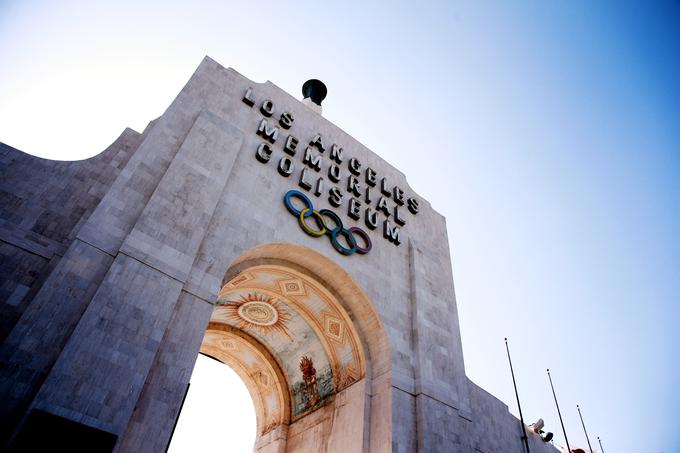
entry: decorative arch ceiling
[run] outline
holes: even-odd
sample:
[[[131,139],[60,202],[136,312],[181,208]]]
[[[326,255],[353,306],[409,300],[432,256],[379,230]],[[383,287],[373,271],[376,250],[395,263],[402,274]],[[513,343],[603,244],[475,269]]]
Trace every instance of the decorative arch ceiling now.
[[[213,356],[236,368],[241,366],[246,374],[263,367],[261,362],[255,367],[252,355],[242,356],[228,350],[223,338],[215,333],[220,325],[250,337],[270,353],[270,358],[276,362],[272,368],[279,369],[286,386],[290,420],[294,421],[323,405],[330,397],[364,377],[365,371],[364,352],[351,320],[336,298],[320,283],[306,275],[286,267],[275,265],[258,265],[242,271],[226,284],[220,292],[202,348],[209,348]],[[264,405],[260,416],[268,421],[262,425],[261,435],[270,428],[273,418],[265,414]],[[275,413],[276,409],[272,404],[267,414]],[[285,401],[278,404],[284,411]],[[284,418],[278,417],[280,423]]]
[[[271,354],[251,337],[227,325],[210,323],[205,335],[200,351],[228,365],[241,377],[247,388],[253,401],[257,418],[258,433],[263,434],[279,425],[288,423],[290,414],[290,401],[288,396],[286,379]]]

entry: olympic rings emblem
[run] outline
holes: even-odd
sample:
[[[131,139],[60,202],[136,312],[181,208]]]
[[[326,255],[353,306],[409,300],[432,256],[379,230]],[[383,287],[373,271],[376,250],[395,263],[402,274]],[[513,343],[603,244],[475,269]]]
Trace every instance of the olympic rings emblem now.
[[[295,190],[290,190],[284,196],[284,203],[288,211],[297,218],[300,226],[305,233],[313,237],[329,236],[331,243],[335,250],[344,255],[351,255],[355,253],[362,254],[368,253],[372,248],[372,244],[369,236],[365,231],[357,227],[344,228],[342,221],[333,211],[327,209],[315,210],[311,201],[308,197],[299,191]],[[296,198],[302,202],[305,207],[300,210],[294,207],[290,199]],[[364,247],[359,246],[356,236],[360,237],[364,244]],[[331,229],[325,219],[330,219],[335,227]],[[342,237],[348,245],[348,248],[339,241],[339,237]],[[310,219],[314,219],[314,224],[310,226]]]

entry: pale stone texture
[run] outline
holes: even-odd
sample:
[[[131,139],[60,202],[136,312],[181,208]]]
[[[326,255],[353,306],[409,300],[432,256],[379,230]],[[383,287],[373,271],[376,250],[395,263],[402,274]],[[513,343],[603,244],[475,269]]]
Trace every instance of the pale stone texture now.
[[[193,365],[202,337],[195,332],[195,326],[206,324],[212,311],[212,305],[184,291],[175,307],[174,314],[144,385],[143,394],[146,396],[138,401],[126,430],[121,447],[121,451],[141,452],[164,451],[178,415],[179,406],[176,396],[186,391]],[[148,424],[155,424],[159,435],[149,435]]]
[[[3,443],[16,431],[29,408],[39,408],[118,435],[117,451],[163,451],[167,444],[212,308],[227,274],[258,260],[276,259],[308,269],[337,293],[359,331],[370,363],[366,378],[336,395],[330,403],[289,426],[280,426],[258,439],[258,451],[521,452],[519,424],[505,405],[466,379],[446,230],[445,219],[412,191],[404,175],[323,117],[271,83],[257,84],[206,57],[165,113],[140,134],[128,130],[101,155],[83,162],[52,162],[27,156],[3,144],[0,148],[0,268],[4,341],[1,350],[0,395],[3,399]],[[374,231],[347,216],[349,158],[355,158],[378,174],[421,202],[417,216],[400,207],[402,245],[396,246],[383,237],[382,220]],[[374,249],[365,255],[342,256],[334,250],[327,237],[315,238],[305,235],[282,203],[283,194],[293,188],[307,193],[316,209],[330,208],[327,190],[336,185],[345,196],[343,206],[333,209],[347,226],[359,226],[369,233]],[[305,147],[319,133],[326,147],[319,172],[307,167],[310,182],[323,175],[326,184],[321,197],[298,185]],[[266,139],[256,133],[262,119],[279,129],[268,163],[255,159],[255,150]],[[332,185],[328,177],[331,144],[343,147],[342,180]],[[293,173],[285,178],[276,170],[280,159],[286,156],[293,161]],[[282,149],[289,133],[301,141],[294,157]],[[282,111],[292,112],[295,122],[288,131],[277,123]],[[258,109],[264,99],[272,100],[276,112],[269,118]],[[556,451],[532,436],[533,451]],[[252,87],[253,108],[241,101],[248,87]],[[358,180],[362,191],[367,187],[363,172]],[[380,192],[372,187],[373,208]],[[395,205],[392,193],[387,200],[391,210]]]
[[[365,409],[361,395],[364,394],[365,381],[363,380],[337,394],[332,402],[326,405],[307,416],[291,424],[288,429],[286,447],[289,451],[338,453],[360,451],[364,448],[363,427]]]
[[[181,290],[181,283],[156,270],[125,255],[119,254],[81,319],[34,401],[35,407],[111,432],[120,432],[125,428],[159,347]]]

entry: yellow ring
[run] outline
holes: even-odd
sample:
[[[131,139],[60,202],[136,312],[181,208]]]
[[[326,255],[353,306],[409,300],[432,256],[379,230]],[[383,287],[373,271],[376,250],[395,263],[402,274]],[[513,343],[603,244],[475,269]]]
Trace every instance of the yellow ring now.
[[[312,236],[317,237],[323,236],[327,232],[326,227],[324,220],[322,216],[319,212],[315,210],[311,210],[311,215],[307,217],[304,216],[311,209],[305,208],[300,212],[298,220],[301,227],[308,234]],[[308,218],[314,217],[315,215],[318,220],[319,224],[324,226],[320,231],[316,231],[312,229],[307,225],[306,220]]]

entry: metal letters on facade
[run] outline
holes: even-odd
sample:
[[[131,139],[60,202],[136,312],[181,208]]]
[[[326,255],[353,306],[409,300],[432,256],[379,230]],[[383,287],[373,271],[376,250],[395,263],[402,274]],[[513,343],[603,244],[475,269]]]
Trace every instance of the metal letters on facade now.
[[[405,191],[355,156],[345,156],[343,146],[330,142],[320,131],[311,136],[309,141],[294,136],[294,115],[289,111],[283,110],[279,115],[274,100],[262,99],[256,103],[253,87],[248,87],[242,99],[243,103],[261,114],[255,132],[260,139],[254,154],[255,158],[264,165],[278,161],[275,167],[282,177],[289,178],[296,173],[297,186],[315,197],[326,197],[331,207],[342,209],[352,223],[363,221],[368,231],[355,227],[345,228],[337,212],[324,209],[315,211],[309,198],[302,192],[295,190],[289,191],[284,198],[287,209],[298,218],[298,222],[305,233],[313,237],[328,235],[334,248],[343,255],[366,254],[372,248],[368,232],[376,230],[382,222],[382,237],[397,247],[403,242],[401,230],[406,224],[407,220],[403,214],[407,212],[414,216],[418,214],[420,206],[415,196],[408,196]],[[296,198],[305,203],[305,208],[298,210],[290,202],[291,198]],[[328,221],[336,226],[330,229]]]

